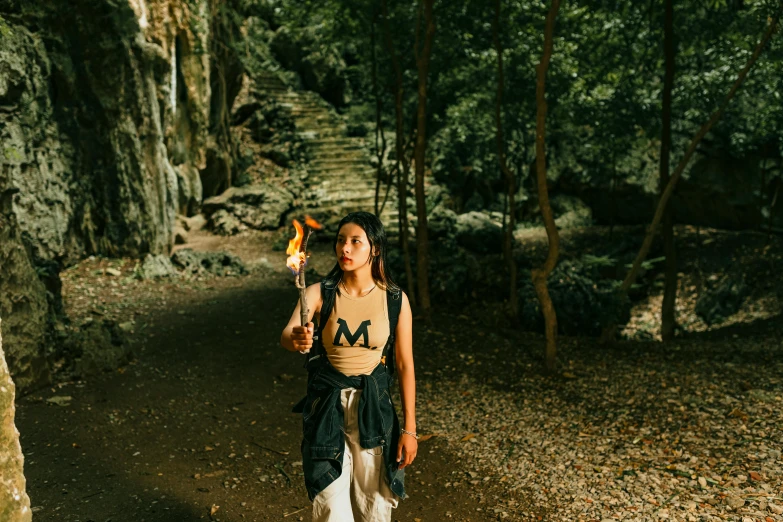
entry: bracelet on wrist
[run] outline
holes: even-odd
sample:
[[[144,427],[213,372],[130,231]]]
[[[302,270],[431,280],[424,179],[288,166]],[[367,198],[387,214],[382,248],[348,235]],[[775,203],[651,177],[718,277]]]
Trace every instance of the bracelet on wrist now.
[[[418,437],[417,433],[409,431],[403,428],[401,429],[401,433],[404,433],[409,435],[413,437],[417,440],[419,439],[419,435]]]

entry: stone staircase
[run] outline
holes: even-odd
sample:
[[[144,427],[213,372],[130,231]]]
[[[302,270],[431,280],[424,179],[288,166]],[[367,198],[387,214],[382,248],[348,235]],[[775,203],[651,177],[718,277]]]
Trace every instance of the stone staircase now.
[[[346,124],[331,109],[330,105],[314,92],[290,90],[274,73],[268,72],[254,80],[256,88],[270,97],[290,112],[294,119],[298,134],[305,142],[309,160],[306,166],[305,193],[301,195],[303,210],[327,225],[334,224],[348,212],[359,210],[374,212],[376,170],[370,164],[371,157],[362,138],[348,136]],[[397,234],[397,190],[393,186],[381,217],[387,232]],[[381,203],[386,189],[382,185],[380,197]]]

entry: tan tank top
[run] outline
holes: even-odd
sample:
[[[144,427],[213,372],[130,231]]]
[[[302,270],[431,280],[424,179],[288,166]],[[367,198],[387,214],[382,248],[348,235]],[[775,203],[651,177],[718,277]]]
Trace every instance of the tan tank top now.
[[[380,361],[384,347],[390,335],[386,291],[376,287],[363,297],[352,297],[336,292],[334,306],[330,316],[324,326],[323,333],[323,343],[329,362],[339,371],[348,376],[371,374]]]

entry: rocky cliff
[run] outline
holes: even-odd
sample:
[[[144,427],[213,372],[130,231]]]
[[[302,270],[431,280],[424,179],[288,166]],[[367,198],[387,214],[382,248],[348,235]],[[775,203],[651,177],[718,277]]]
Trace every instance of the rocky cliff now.
[[[132,256],[170,251],[176,213],[195,214],[204,196],[220,193],[231,185],[233,145],[228,125],[230,108],[239,89],[241,69],[230,41],[238,31],[227,11],[227,3],[216,0],[76,0],[68,3],[39,0],[11,0],[0,5],[0,200],[4,217],[0,231],[0,316],[6,317],[6,353],[11,371],[21,389],[47,381],[48,372],[46,360],[49,332],[59,309],[59,269],[87,255]]]

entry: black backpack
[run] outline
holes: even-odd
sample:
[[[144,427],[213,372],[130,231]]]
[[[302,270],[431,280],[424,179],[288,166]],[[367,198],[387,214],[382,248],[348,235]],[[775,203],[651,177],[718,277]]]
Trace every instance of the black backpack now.
[[[329,362],[322,341],[322,332],[327,319],[331,314],[335,300],[338,280],[326,279],[320,282],[321,289],[322,303],[319,323],[315,331],[313,347],[307,357],[304,366],[311,374]],[[395,335],[402,302],[402,291],[398,288],[393,289],[387,289],[387,308],[389,316],[390,335],[384,348],[381,360],[390,376],[395,373]]]

